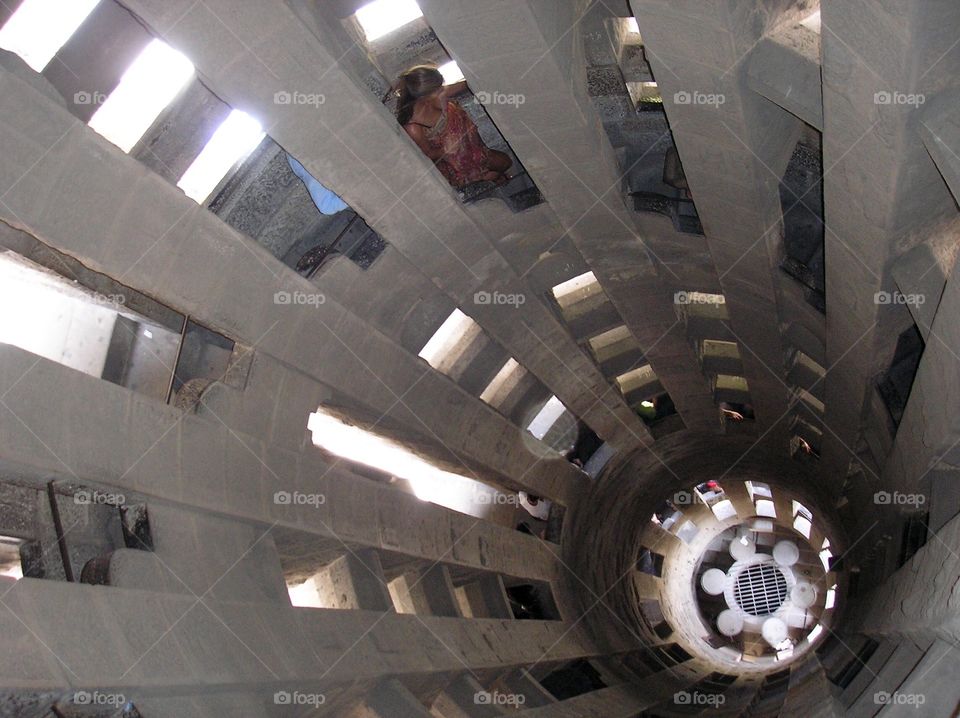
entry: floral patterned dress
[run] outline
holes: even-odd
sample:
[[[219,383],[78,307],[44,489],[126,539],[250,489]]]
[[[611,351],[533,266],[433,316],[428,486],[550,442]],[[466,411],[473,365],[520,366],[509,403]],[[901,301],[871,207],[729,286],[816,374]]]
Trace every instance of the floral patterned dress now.
[[[412,122],[425,128],[424,138],[431,149],[443,151],[443,157],[435,162],[437,167],[452,186],[458,190],[471,183],[479,180],[489,169],[490,151],[484,144],[474,123],[467,113],[456,103],[451,101],[445,106],[439,119],[433,126]]]

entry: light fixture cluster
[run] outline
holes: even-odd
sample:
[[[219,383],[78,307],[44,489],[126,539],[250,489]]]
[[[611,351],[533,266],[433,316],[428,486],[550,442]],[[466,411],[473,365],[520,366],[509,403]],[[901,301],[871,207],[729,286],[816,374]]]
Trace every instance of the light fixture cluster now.
[[[723,596],[728,608],[720,612],[716,620],[718,631],[731,639],[748,628],[759,632],[767,643],[778,652],[792,648],[793,644],[789,637],[789,627],[805,628],[812,620],[807,611],[816,603],[818,595],[815,585],[794,569],[800,557],[800,550],[794,541],[782,540],[774,545],[770,554],[758,552],[756,540],[748,533],[739,533],[730,543],[728,549],[734,562],[727,571],[716,568],[707,569],[700,578],[701,586],[708,595]]]

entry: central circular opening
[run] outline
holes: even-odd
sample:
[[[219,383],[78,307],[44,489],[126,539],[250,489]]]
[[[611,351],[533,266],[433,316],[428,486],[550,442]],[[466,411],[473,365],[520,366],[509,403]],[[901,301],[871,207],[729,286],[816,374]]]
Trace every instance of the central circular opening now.
[[[784,603],[787,593],[787,582],[783,573],[776,567],[767,563],[751,565],[738,575],[734,589],[734,598],[738,606],[745,612],[754,616],[764,616],[772,614]]]

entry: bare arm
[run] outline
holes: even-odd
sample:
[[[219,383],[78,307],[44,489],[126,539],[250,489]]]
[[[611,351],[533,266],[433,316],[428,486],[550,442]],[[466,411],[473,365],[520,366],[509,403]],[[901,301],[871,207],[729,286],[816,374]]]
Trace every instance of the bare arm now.
[[[461,81],[448,85],[443,86],[443,90],[445,99],[449,99],[467,90],[468,88],[465,80],[461,80]]]

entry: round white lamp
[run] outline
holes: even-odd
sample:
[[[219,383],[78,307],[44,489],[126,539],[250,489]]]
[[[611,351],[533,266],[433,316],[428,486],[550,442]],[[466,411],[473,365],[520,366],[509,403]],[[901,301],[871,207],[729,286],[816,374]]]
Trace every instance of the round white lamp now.
[[[788,630],[786,623],[782,620],[778,618],[773,617],[766,619],[762,625],[761,632],[763,637],[769,644],[775,648],[787,638]]]
[[[711,568],[704,573],[701,578],[701,585],[704,591],[711,595],[718,595],[724,592],[727,578],[725,573],[721,570],[717,568]]]
[[[773,549],[773,557],[777,564],[784,566],[791,566],[798,561],[800,553],[798,548],[793,541],[783,540],[776,543]]]
[[[726,609],[719,614],[717,618],[717,627],[721,634],[730,637],[737,635],[742,631],[744,623],[743,618],[738,612],[730,609]]]
[[[813,605],[817,597],[817,593],[816,589],[812,584],[804,582],[799,582],[791,589],[790,598],[794,605],[802,609],[806,609]]]

